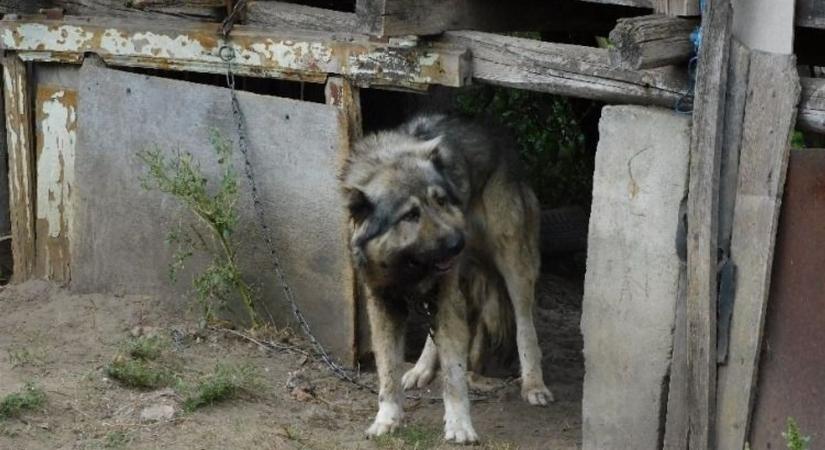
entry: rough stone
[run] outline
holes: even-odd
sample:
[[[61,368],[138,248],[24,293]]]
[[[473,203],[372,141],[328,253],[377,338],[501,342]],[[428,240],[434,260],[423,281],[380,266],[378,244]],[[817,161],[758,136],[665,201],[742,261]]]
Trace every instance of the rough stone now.
[[[149,405],[140,411],[140,419],[144,422],[157,422],[170,420],[174,417],[175,409],[172,405],[165,404]]]
[[[607,106],[603,110],[599,128],[600,137],[596,157],[582,318],[585,364],[583,407],[583,446],[584,450],[639,448],[657,448],[661,446],[662,420],[667,398],[666,392],[677,296],[681,268],[675,245],[680,206],[687,193],[690,131],[689,117],[659,108],[632,106]]]

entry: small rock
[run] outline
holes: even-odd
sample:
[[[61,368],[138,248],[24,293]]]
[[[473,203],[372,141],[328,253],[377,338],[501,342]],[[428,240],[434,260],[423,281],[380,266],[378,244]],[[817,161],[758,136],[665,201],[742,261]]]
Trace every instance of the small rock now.
[[[299,401],[305,402],[312,400],[315,396],[315,387],[304,375],[301,371],[289,372],[286,386],[292,397]]]
[[[141,411],[140,416],[141,421],[148,422],[152,422],[167,421],[173,418],[175,413],[175,409],[173,406],[165,404],[160,404],[156,405],[152,405],[145,408]]]

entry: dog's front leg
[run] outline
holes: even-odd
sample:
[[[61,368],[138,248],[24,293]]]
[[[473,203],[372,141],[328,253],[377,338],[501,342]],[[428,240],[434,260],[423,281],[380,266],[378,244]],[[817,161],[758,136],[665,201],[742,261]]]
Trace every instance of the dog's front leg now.
[[[458,275],[454,274],[445,279],[440,290],[435,339],[443,375],[443,399],[445,411],[445,439],[458,443],[474,443],[478,441],[478,437],[473,427],[470,412],[470,406],[466,376],[469,341],[469,333],[466,316],[466,303],[458,287]]]
[[[404,317],[399,313],[392,311],[389,305],[380,298],[368,293],[367,298],[368,313],[371,327],[372,344],[379,378],[379,408],[374,421],[367,431],[368,437],[379,436],[396,430],[401,423],[403,416],[403,390],[401,384],[401,373],[403,360],[404,342]]]

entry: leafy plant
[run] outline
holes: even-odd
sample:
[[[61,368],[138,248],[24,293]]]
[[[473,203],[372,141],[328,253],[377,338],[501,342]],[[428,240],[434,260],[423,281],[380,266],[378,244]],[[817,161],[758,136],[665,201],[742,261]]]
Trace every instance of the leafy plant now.
[[[794,418],[789,417],[787,420],[787,430],[781,434],[786,441],[787,448],[790,450],[808,450],[810,447],[810,436],[804,436]]]
[[[26,383],[21,391],[9,394],[0,400],[0,420],[20,416],[22,412],[29,410],[40,408],[45,402],[46,397],[44,391],[32,383]]]
[[[572,204],[589,205],[592,187],[593,157],[587,154],[584,135],[568,100],[562,97],[541,93],[491,86],[480,86],[465,90],[456,97],[456,107],[459,112],[473,116],[486,116],[510,130],[515,137],[522,158],[525,163],[531,185],[544,206],[560,206]]]
[[[187,207],[199,221],[200,227],[179,225],[168,234],[167,242],[177,247],[170,264],[170,278],[175,281],[179,272],[184,268],[187,260],[198,250],[212,255],[212,262],[205,270],[194,277],[193,288],[205,322],[211,322],[217,320],[217,311],[226,307],[234,296],[239,297],[245,309],[247,318],[254,328],[260,324],[259,316],[255,308],[256,294],[249,284],[245,281],[238,266],[237,247],[232,241],[232,236],[238,221],[236,206],[239,195],[239,183],[231,160],[232,146],[214,129],[209,139],[217,157],[221,174],[216,186],[212,187],[202,172],[200,164],[188,153],[179,153],[170,159],[158,147],[141,152],[139,156],[148,168],[147,174],[141,180],[145,189],[154,189],[173,196]]]

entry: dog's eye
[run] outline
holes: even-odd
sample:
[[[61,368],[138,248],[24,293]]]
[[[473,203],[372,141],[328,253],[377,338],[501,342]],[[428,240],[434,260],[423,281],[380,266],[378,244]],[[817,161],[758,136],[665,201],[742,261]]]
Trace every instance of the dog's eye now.
[[[403,216],[402,215],[401,221],[414,222],[418,221],[420,217],[420,212],[418,208],[414,208],[409,211]]]
[[[441,207],[445,207],[447,204],[447,200],[446,196],[440,195],[438,196],[436,196],[435,199],[436,203]]]

